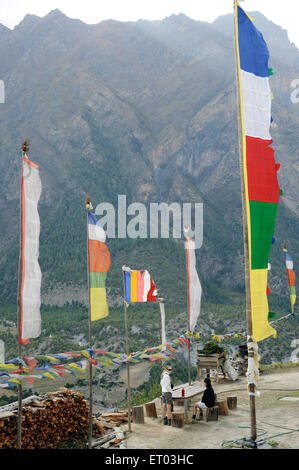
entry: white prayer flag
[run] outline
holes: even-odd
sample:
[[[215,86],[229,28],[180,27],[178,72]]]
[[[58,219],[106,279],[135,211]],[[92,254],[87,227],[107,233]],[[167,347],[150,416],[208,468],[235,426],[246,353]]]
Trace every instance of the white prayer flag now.
[[[21,182],[21,192],[22,224],[21,228],[22,234],[21,272],[20,299],[19,344],[27,344],[30,338],[35,338],[39,336],[41,331],[40,301],[41,273],[40,267],[38,262],[39,248],[40,221],[37,207],[41,192],[41,183],[38,166],[32,162],[24,154]]]

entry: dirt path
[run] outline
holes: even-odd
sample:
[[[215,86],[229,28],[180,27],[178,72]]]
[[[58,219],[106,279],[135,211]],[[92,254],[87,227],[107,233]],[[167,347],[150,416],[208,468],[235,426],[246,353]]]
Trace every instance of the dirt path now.
[[[229,416],[220,416],[217,422],[209,422],[201,421],[194,424],[189,424],[180,429],[169,426],[164,426],[161,421],[161,412],[160,399],[155,400],[158,415],[159,419],[145,418],[145,425],[132,424],[132,432],[126,442],[127,449],[211,449],[221,448],[221,442],[250,436],[250,428],[241,428],[237,426],[250,426],[249,413],[249,399],[247,391],[247,379],[243,377],[234,382],[223,379],[212,385],[219,399],[223,399],[229,396],[237,396],[238,404],[237,409],[230,411]],[[276,434],[299,428],[299,401],[280,401],[280,398],[294,396],[299,397],[299,373],[298,369],[281,372],[261,375],[258,388],[262,395],[256,399],[258,435],[267,430],[266,438],[270,437]],[[279,448],[299,449],[299,432],[272,438],[279,444]],[[183,411],[182,407],[175,406],[174,411]]]

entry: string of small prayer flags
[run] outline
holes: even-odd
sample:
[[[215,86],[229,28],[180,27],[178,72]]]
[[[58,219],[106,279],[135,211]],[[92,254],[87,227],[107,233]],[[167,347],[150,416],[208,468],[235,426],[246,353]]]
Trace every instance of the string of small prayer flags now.
[[[198,340],[204,338],[210,338],[219,342],[233,338],[246,338],[246,332],[238,333],[218,334],[210,334],[202,332],[193,333],[188,331],[171,342],[154,347],[135,352],[129,354],[109,352],[101,349],[88,349],[76,352],[68,352],[57,354],[30,356],[25,356],[22,358],[14,358],[5,363],[0,363],[0,379],[5,380],[0,383],[0,388],[12,387],[20,383],[24,380],[29,384],[33,383],[38,379],[52,379],[65,376],[65,374],[70,374],[77,377],[77,373],[84,373],[89,366],[89,362],[95,367],[99,369],[116,365],[122,365],[128,362],[133,364],[146,360],[153,362],[172,359],[177,352],[182,348],[188,346],[191,338]],[[270,323],[275,323],[287,319],[295,314],[290,313]],[[74,362],[77,357],[78,361]],[[38,364],[42,361],[42,365]]]

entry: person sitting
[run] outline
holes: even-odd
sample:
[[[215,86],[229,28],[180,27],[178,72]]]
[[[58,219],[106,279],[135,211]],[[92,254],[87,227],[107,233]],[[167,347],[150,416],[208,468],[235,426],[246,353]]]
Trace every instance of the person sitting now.
[[[203,394],[202,400],[201,401],[194,404],[193,411],[192,421],[190,422],[194,423],[196,418],[197,411],[199,408],[200,412],[200,417],[203,417],[203,410],[209,408],[211,408],[215,406],[215,396],[214,391],[211,385],[211,382],[209,378],[205,378],[204,383],[206,388]]]

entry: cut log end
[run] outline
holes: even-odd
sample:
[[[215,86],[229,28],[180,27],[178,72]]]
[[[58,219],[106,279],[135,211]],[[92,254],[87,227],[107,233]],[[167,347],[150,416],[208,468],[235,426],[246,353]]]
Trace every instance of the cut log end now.
[[[176,413],[172,413],[172,418],[171,423],[173,427],[181,428],[184,427],[185,418],[184,416],[184,412],[178,412]]]
[[[220,415],[227,416],[229,415],[229,411],[227,401],[225,400],[221,401],[217,401],[215,405],[218,406],[218,414]]]
[[[157,418],[157,415],[156,406],[154,402],[149,403],[145,404],[145,407],[146,417]]]
[[[136,406],[132,408],[132,414],[133,422],[136,424],[143,424],[144,422],[144,413],[143,406]]]
[[[209,408],[205,410],[206,412],[206,421],[217,421],[218,419],[218,406],[214,406],[214,407]]]
[[[229,409],[232,410],[237,408],[237,397],[235,396],[233,397],[227,397],[227,404]]]

